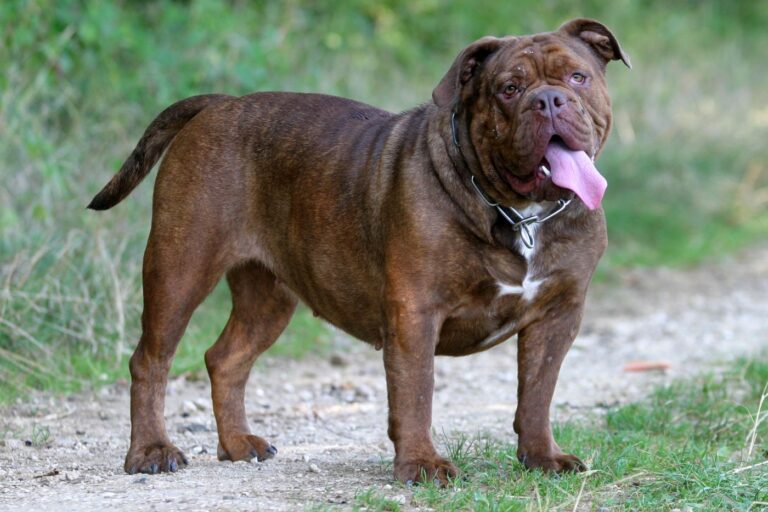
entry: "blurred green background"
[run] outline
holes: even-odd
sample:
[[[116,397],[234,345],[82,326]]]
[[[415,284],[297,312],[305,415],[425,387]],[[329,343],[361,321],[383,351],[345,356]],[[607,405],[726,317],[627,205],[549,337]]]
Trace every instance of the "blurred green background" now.
[[[85,205],[119,167],[153,117],[169,104],[186,96],[208,92],[239,94],[260,90],[314,91],[346,96],[392,110],[403,110],[429,100],[431,91],[461,48],[482,35],[521,34],[552,30],[571,17],[595,17],[611,27],[634,62],[633,71],[612,63],[608,79],[614,101],[615,129],[598,166],[610,181],[606,202],[611,244],[599,274],[605,279],[630,265],[687,265],[728,253],[768,234],[768,1],[625,0],[603,1],[526,0],[502,2],[416,0],[247,2],[230,0],[144,1],[6,0],[0,4],[0,65],[0,402],[38,389],[71,390],[128,376],[126,360],[137,340],[141,307],[140,261],[149,225],[153,175],[123,203],[105,214],[85,211]],[[193,317],[173,372],[201,371],[203,350],[212,343],[228,317],[228,294],[221,286]],[[274,351],[291,357],[321,351],[332,335],[302,309]]]

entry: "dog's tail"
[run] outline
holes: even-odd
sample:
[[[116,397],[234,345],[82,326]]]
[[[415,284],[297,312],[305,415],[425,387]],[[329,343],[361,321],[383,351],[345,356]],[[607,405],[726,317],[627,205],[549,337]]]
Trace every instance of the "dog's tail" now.
[[[175,103],[159,114],[149,126],[131,154],[110,181],[92,200],[87,208],[95,210],[105,210],[114,206],[124,199],[146,176],[159,159],[177,133],[195,116],[210,105],[231,97],[227,95],[217,94],[209,94],[190,97]]]

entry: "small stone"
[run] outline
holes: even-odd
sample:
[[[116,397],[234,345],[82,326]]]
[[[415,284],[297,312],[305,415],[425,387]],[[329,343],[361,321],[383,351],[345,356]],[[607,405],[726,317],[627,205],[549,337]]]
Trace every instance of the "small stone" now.
[[[303,390],[299,392],[299,398],[303,401],[307,402],[312,400],[313,399],[313,395],[311,391],[307,390]]]
[[[202,398],[198,398],[194,400],[194,405],[201,411],[206,411],[211,409],[211,406],[210,401]]]
[[[345,358],[338,354],[334,354],[330,357],[329,361],[332,366],[339,367],[344,367],[348,366],[348,362]]]
[[[295,387],[290,383],[285,383],[283,386],[283,390],[287,393],[292,393],[295,391]]]
[[[76,435],[81,436],[85,435],[86,433],[86,431],[82,430],[76,430],[75,433]]]
[[[356,386],[355,392],[355,396],[363,400],[368,401],[372,400],[375,396],[374,391],[369,387],[364,385]]]
[[[31,440],[25,440],[24,443],[25,446],[30,447],[34,444],[33,443]]]
[[[99,411],[98,414],[99,419],[103,421],[105,421],[110,419],[110,417],[107,413],[103,411]]]
[[[81,475],[79,471],[73,470],[71,471],[65,471],[63,476],[65,481],[72,482],[78,481],[81,477]]]
[[[191,452],[194,454],[202,454],[207,453],[206,447],[199,445],[192,447]]]
[[[309,463],[310,459],[309,455],[305,453],[305,454],[302,455],[302,461],[306,463]]]
[[[311,464],[309,464],[309,471],[312,473],[321,473],[321,471],[317,465],[313,463]]]
[[[15,439],[6,439],[4,442],[5,446],[10,449],[18,449],[23,448],[24,444],[21,440]]]
[[[182,404],[181,409],[181,413],[183,417],[187,417],[197,412],[198,410],[197,406],[190,400],[185,400]]]
[[[405,495],[399,495],[392,498],[391,497],[392,501],[393,501],[401,505],[403,505],[406,503],[407,499]]]
[[[190,423],[185,425],[178,427],[177,431],[180,433],[195,433],[208,432],[209,428],[205,425],[200,423]]]

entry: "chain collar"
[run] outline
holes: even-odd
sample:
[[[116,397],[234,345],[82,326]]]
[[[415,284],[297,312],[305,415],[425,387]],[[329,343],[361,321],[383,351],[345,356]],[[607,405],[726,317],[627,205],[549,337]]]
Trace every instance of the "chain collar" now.
[[[471,182],[476,191],[486,205],[495,209],[511,226],[513,230],[519,232],[522,243],[529,249],[533,248],[535,242],[531,226],[543,223],[559,214],[569,206],[572,200],[568,200],[562,199],[558,200],[553,210],[543,217],[537,215],[533,215],[526,217],[513,207],[505,207],[497,203],[491,201],[485,194],[477,183],[474,175],[471,175]],[[453,144],[460,150],[460,145],[458,141],[456,126],[456,112],[454,111],[451,116],[451,132]]]
[[[572,200],[560,199],[549,213],[543,217],[536,215],[525,216],[513,207],[505,207],[497,203],[491,202],[479,187],[473,174],[471,177],[471,183],[485,204],[495,209],[511,226],[513,230],[519,232],[522,243],[529,249],[533,249],[535,241],[531,230],[531,226],[543,223],[558,215],[568,207]]]

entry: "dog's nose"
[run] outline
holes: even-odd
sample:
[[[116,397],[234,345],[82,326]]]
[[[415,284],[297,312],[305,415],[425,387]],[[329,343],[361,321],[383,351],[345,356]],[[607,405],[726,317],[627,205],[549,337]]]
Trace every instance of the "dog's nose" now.
[[[564,109],[567,104],[567,98],[564,93],[555,89],[548,89],[538,92],[533,99],[533,109],[539,111],[543,114],[552,117]]]

